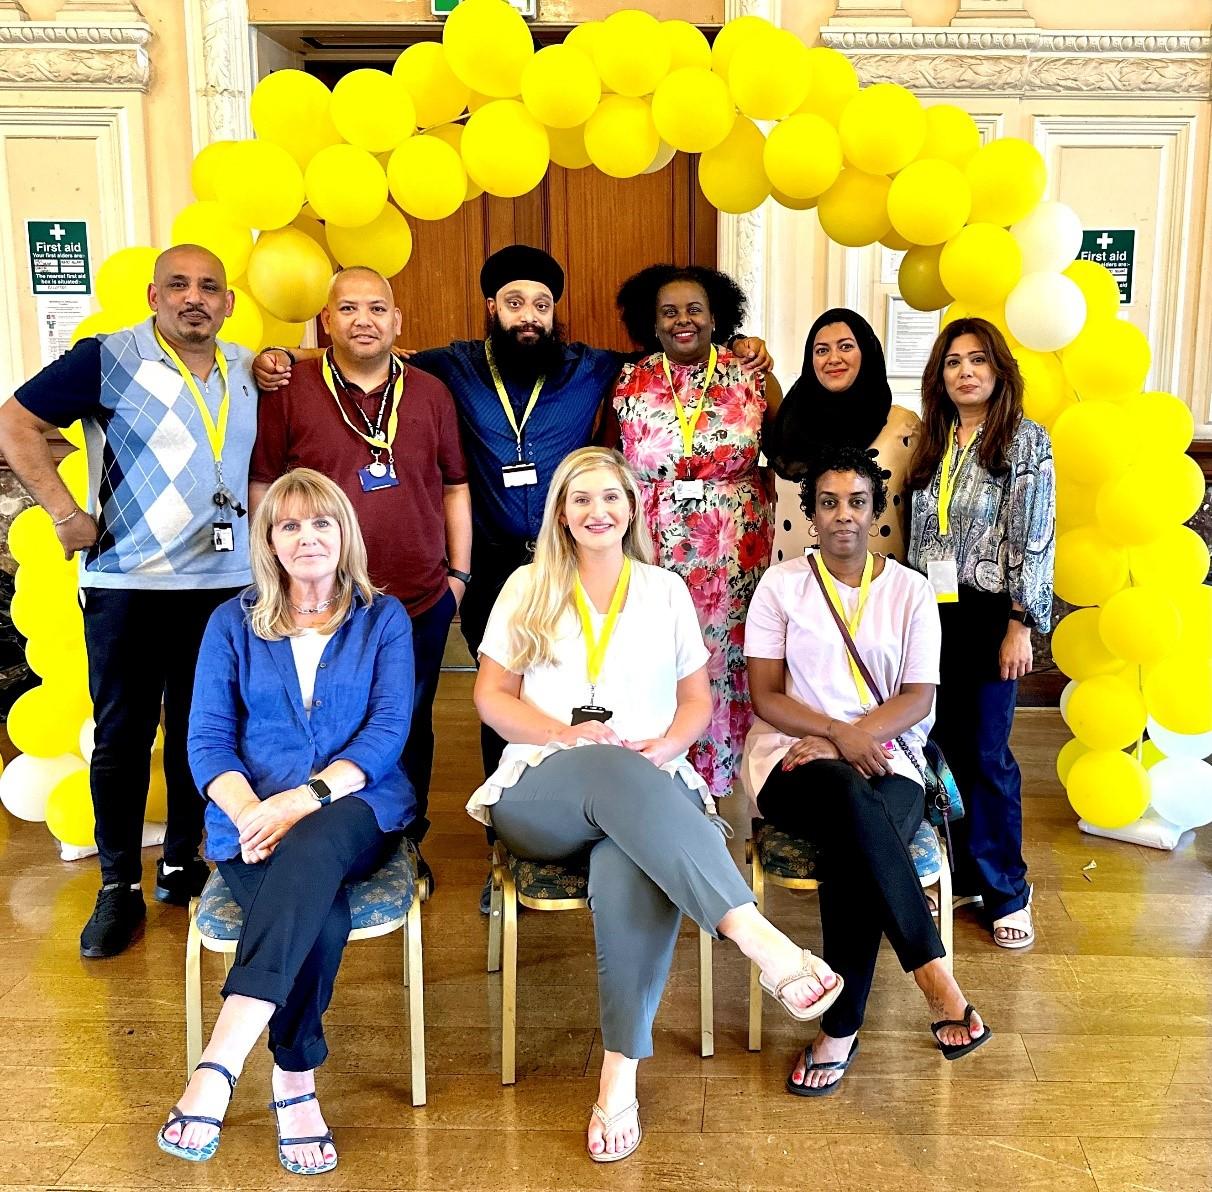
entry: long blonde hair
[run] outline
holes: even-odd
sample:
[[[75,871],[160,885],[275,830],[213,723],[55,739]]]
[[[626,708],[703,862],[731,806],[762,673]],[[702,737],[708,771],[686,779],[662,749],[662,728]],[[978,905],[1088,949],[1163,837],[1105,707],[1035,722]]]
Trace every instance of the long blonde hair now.
[[[555,661],[554,643],[560,621],[574,605],[574,590],[577,573],[577,545],[561,516],[573,481],[587,472],[603,468],[611,470],[627,496],[631,518],[622,542],[623,554],[641,563],[652,563],[654,555],[651,537],[644,517],[639,483],[627,462],[617,450],[589,446],[572,452],[558,466],[550,482],[528,584],[511,626],[511,659],[507,668],[518,674],[535,665],[552,665]]]
[[[252,519],[250,530],[250,552],[256,599],[249,613],[250,626],[257,636],[268,641],[297,636],[303,631],[295,625],[288,594],[289,578],[271,546],[272,527],[288,516],[307,518],[327,515],[337,522],[342,536],[334,589],[335,598],[327,621],[317,627],[321,633],[333,633],[348,614],[356,593],[368,604],[377,592],[369,579],[365,546],[354,509],[345,493],[332,480],[309,468],[297,468],[278,478],[269,488]]]

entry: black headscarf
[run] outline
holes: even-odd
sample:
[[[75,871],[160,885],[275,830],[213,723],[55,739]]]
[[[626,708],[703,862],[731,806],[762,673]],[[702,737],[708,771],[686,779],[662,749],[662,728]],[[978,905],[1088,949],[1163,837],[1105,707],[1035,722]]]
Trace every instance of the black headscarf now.
[[[827,443],[845,444],[865,449],[873,443],[886,424],[892,403],[882,346],[868,321],[851,309],[833,308],[820,315],[811,327],[806,340],[801,375],[785,395],[770,432],[764,437],[763,448],[772,468],[785,479],[798,480],[805,474],[810,457]],[[812,353],[816,335],[824,327],[841,322],[849,327],[861,352],[861,366],[850,388],[840,393],[832,393],[821,385],[814,367]]]

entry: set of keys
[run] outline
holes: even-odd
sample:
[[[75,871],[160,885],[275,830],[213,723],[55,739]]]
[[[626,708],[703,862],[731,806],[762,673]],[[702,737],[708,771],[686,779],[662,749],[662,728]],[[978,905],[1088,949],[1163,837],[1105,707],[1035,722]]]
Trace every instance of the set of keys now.
[[[212,523],[212,545],[215,552],[229,552],[235,550],[233,525],[228,520],[220,520]],[[212,499],[222,515],[225,510],[230,509],[239,517],[245,517],[247,511],[233,492],[221,484],[214,493]]]

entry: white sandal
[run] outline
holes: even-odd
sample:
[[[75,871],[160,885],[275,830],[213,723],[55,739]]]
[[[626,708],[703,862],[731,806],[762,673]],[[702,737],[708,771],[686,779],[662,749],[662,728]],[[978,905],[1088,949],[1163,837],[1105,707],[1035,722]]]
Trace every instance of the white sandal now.
[[[597,1117],[606,1131],[610,1130],[616,1122],[633,1111],[636,1115],[637,1135],[635,1142],[625,1150],[612,1153],[603,1152],[596,1154],[587,1148],[587,1152],[593,1161],[599,1163],[608,1163],[622,1160],[633,1154],[643,1139],[643,1129],[639,1121],[638,1100],[613,1115],[607,1115],[598,1103],[594,1103],[591,1111],[593,1116]]]
[[[806,978],[817,978],[812,964],[813,954],[807,949],[801,949],[801,965],[799,969],[789,974],[774,984],[769,983],[764,974],[759,974],[759,985],[779,1003],[790,1016],[798,1021],[809,1021],[820,1016],[834,1004],[842,991],[844,984],[842,977],[835,973],[835,986],[825,989],[822,995],[808,1006],[801,1008],[795,1005],[784,995],[784,991],[789,985]]]
[[[992,926],[993,941],[997,946],[1008,949],[1021,949],[1029,946],[1034,942],[1035,934],[1031,904],[1034,889],[1030,889],[1027,904],[1015,911],[994,920]],[[1023,938],[1001,938],[997,935],[999,930],[1025,931]]]

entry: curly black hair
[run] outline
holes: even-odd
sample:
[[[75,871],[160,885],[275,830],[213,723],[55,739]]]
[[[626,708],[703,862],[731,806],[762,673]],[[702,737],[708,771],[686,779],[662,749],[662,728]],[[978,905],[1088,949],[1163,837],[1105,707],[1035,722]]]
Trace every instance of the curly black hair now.
[[[874,451],[847,444],[828,444],[810,457],[806,474],[800,484],[800,504],[805,515],[811,519],[814,515],[817,484],[822,476],[829,472],[852,472],[867,478],[871,486],[874,519],[880,517],[887,508],[887,489],[882,470],[876,461]]]
[[[655,333],[657,296],[662,287],[673,282],[684,281],[699,285],[707,295],[709,309],[715,323],[714,342],[727,343],[740,329],[747,310],[746,295],[732,278],[723,272],[703,266],[692,265],[656,264],[639,271],[624,282],[617,293],[616,302],[623,323],[631,339],[646,352],[657,351],[660,345]]]

